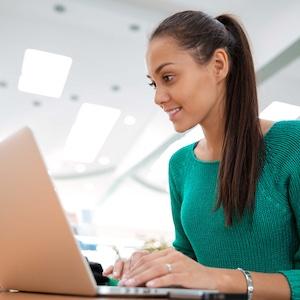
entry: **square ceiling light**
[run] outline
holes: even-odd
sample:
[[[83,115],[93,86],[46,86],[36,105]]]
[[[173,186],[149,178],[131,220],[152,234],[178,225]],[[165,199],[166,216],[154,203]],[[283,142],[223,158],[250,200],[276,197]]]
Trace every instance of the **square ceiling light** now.
[[[63,91],[70,69],[72,62],[72,58],[65,56],[51,53],[34,49],[28,49],[25,51],[21,74],[19,78],[18,89],[23,92],[41,95],[50,97],[59,98]]]
[[[297,119],[300,115],[300,106],[290,104],[282,102],[274,101],[260,113],[260,118],[275,121],[286,120],[290,120]]]
[[[75,122],[72,127],[64,148],[64,159],[66,160],[86,163],[90,163],[94,161],[99,151],[102,147],[111,132],[121,113],[119,109],[94,104],[84,103],[80,108]]]

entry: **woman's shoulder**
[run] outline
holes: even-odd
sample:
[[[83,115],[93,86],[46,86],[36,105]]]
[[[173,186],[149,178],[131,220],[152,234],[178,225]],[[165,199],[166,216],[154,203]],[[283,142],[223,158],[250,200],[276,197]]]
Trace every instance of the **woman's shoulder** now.
[[[266,131],[264,136],[265,140],[278,142],[281,144],[283,144],[287,142],[299,142],[300,136],[300,120],[280,120],[282,121],[272,122],[268,130]]]
[[[264,138],[265,143],[267,152],[270,157],[283,163],[291,158],[295,159],[296,158],[300,160],[300,120],[284,120],[280,121],[274,122],[267,132],[265,133]]]
[[[178,165],[185,164],[188,157],[192,155],[194,147],[195,147],[196,143],[192,143],[192,144],[187,145],[179,149],[172,154],[169,163],[171,165]]]

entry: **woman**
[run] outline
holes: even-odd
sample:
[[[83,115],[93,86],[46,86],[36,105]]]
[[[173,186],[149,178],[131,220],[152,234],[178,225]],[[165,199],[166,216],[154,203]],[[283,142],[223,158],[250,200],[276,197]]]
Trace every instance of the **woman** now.
[[[186,11],[174,14],[162,22],[151,35],[147,53],[148,76],[155,91],[155,101],[169,116],[177,132],[183,132],[199,124],[202,126],[205,138],[176,152],[171,158],[169,166],[169,179],[172,210],[176,236],[173,244],[174,248],[152,253],[135,253],[129,261],[120,261],[106,270],[105,275],[112,273],[121,280],[119,284],[127,286],[144,285],[154,287],[175,285],[190,288],[216,289],[223,292],[248,292],[248,299],[300,299],[300,156],[299,152],[300,138],[300,121],[282,121],[274,123],[258,119],[258,106],[254,67],[248,41],[240,24],[229,15],[222,15],[214,19],[202,12]]]

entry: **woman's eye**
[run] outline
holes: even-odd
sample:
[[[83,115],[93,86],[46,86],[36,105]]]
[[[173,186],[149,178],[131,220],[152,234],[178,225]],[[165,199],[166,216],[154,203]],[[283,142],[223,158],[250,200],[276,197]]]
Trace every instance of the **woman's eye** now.
[[[165,75],[164,77],[163,75],[163,80],[166,82],[168,82],[172,80],[174,76],[172,75]]]

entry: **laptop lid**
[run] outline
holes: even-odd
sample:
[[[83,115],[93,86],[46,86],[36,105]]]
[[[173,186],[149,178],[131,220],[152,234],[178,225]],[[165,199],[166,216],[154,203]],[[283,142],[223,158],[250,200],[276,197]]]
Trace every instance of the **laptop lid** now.
[[[1,231],[0,238],[0,286],[6,289],[15,289],[23,291],[84,295],[95,295],[97,289],[95,280],[74,238],[73,234],[57,196],[32,133],[29,128],[25,128],[0,143],[0,227]]]

